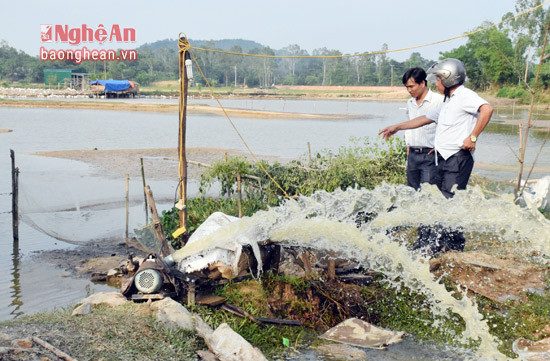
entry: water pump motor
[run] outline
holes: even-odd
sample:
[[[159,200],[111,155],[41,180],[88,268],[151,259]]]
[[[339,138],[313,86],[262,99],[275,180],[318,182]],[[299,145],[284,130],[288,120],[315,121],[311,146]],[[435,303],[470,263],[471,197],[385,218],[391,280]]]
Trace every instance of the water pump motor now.
[[[159,272],[153,269],[144,269],[146,270],[139,271],[136,275],[134,279],[134,283],[138,291],[143,293],[150,294],[158,292],[161,289],[163,282],[162,278]]]

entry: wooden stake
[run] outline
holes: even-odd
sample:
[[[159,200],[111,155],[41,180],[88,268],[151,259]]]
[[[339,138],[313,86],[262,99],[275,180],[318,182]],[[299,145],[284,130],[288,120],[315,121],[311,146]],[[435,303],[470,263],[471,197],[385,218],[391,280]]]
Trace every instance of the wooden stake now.
[[[305,275],[306,279],[310,279],[313,272],[313,269],[310,260],[310,254],[308,250],[304,248],[303,252],[300,253],[299,257],[302,261],[304,265]]]
[[[239,173],[238,172],[236,178],[237,182],[237,186],[238,202],[238,214],[239,218],[242,218],[243,217],[242,210],[242,200],[241,181],[241,177]]]
[[[147,196],[145,191],[144,191],[144,195],[145,213],[145,224],[148,224],[149,222],[148,215],[148,211]],[[142,180],[144,189],[145,189],[146,185],[145,175],[144,170],[143,158],[140,158],[141,168]]]
[[[58,357],[66,361],[77,361],[69,355],[62,351],[45,341],[33,335],[32,340],[41,346],[45,348],[53,353]]]
[[[17,249],[18,247],[19,236],[18,233],[19,218],[18,213],[18,179],[19,169],[15,167],[15,155],[14,150],[10,149],[11,164],[12,176],[12,219],[13,233],[14,249],[17,244]]]
[[[179,113],[180,119],[178,139],[179,168],[180,184],[180,198],[183,202],[184,206],[179,212],[179,222],[180,228],[184,227],[185,231],[181,237],[181,246],[183,247],[187,241],[189,235],[188,228],[187,193],[186,195],[187,185],[187,177],[186,146],[186,114],[187,106],[188,84],[189,80],[185,64],[185,55],[188,53],[180,50],[179,55],[180,59],[179,59],[181,79],[180,89],[184,90],[180,92],[179,109]],[[183,47],[182,42],[188,39],[182,38],[180,42],[180,47]]]
[[[328,255],[329,259],[328,258],[327,277],[329,281],[331,281],[336,279],[335,266],[335,256],[336,256],[335,252],[331,251],[328,251]]]
[[[310,142],[307,142],[307,146],[308,152],[309,163],[311,163],[311,155]]]
[[[196,288],[195,283],[189,283],[188,287],[187,300],[187,305],[190,306],[194,305],[195,304],[196,292]]]
[[[126,251],[128,252],[129,232],[129,174],[126,174],[126,226],[125,239],[125,243]]]
[[[327,269],[328,277],[327,275],[328,280],[333,280],[336,278],[335,269],[335,261],[332,257],[328,262],[328,271]]]
[[[537,89],[540,73],[543,62],[545,58],[545,51],[548,39],[548,35],[550,31],[550,20],[546,25],[545,35],[538,66],[531,95],[531,100],[527,122],[521,145],[519,158],[520,160],[520,164],[518,174],[518,178],[516,188],[516,197],[520,197],[525,187],[525,184],[522,189],[522,179],[524,166],[526,146],[530,129],[532,125],[531,121],[534,107],[536,91]]]
[[[153,194],[149,186],[145,186],[145,191],[148,199],[150,210],[152,215],[155,232],[156,235],[160,244],[160,248],[161,256],[164,257],[168,256],[171,253],[167,243],[165,234],[157,212],[156,206],[154,201]]]

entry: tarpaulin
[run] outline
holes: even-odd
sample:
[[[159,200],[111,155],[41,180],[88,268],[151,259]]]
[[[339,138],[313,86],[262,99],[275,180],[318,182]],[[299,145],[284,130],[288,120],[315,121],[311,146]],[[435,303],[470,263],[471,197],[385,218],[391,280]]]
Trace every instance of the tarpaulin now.
[[[109,79],[107,80],[98,80],[92,81],[88,84],[93,85],[101,85],[105,87],[105,92],[108,92],[123,91],[133,86],[132,85],[129,80],[115,80]]]

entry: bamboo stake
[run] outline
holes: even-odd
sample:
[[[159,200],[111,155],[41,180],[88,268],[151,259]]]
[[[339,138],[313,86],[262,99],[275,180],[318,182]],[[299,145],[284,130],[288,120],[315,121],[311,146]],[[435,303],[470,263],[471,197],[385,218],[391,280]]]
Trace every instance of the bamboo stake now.
[[[243,217],[242,210],[242,200],[241,181],[241,177],[239,173],[237,173],[236,177],[237,185],[238,203],[238,214],[239,218],[242,218]]]
[[[129,174],[126,174],[126,223],[125,240],[125,244],[126,252],[128,253],[129,232]]]
[[[516,197],[520,197],[522,192],[521,191],[521,184],[523,173],[524,164],[525,158],[526,145],[531,124],[532,115],[534,107],[535,99],[536,92],[541,69],[543,61],[545,57],[545,51],[547,43],[549,30],[550,30],[550,21],[546,24],[545,36],[544,41],[536,74],[533,89],[531,93],[531,101],[527,123],[524,135],[522,141],[520,157],[520,165],[518,175],[518,179],[516,187]]]
[[[155,232],[157,236],[158,240],[160,244],[160,252],[162,257],[165,257],[171,254],[170,250],[166,241],[166,237],[157,211],[152,192],[149,186],[145,186],[145,191],[148,198],[150,210],[152,215]]]
[[[329,281],[335,280],[336,276],[335,271],[335,260],[331,258],[328,262],[327,277]]]
[[[186,146],[186,116],[187,106],[188,84],[189,80],[185,64],[185,57],[187,53],[186,51],[181,51],[183,41],[188,41],[184,38],[181,38],[179,44],[180,48],[179,59],[181,79],[180,90],[179,110],[180,122],[179,127],[178,142],[179,166],[180,198],[183,202],[183,207],[179,212],[179,226],[184,228],[185,230],[181,237],[181,246],[183,247],[187,241],[189,235],[188,228],[187,193],[186,195],[187,185],[187,177]]]
[[[18,203],[18,181],[19,169],[15,167],[15,155],[14,150],[10,149],[11,164],[12,176],[12,222],[13,234],[14,248],[18,247],[19,238],[18,231],[19,226]]]
[[[311,164],[311,153],[310,142],[307,142],[308,156],[309,160],[309,164]]]
[[[147,196],[145,191],[146,183],[145,175],[144,171],[144,167],[143,158],[140,158],[141,167],[142,181],[144,189],[144,195],[145,215],[145,224],[147,224],[149,223],[148,218],[148,211]]]

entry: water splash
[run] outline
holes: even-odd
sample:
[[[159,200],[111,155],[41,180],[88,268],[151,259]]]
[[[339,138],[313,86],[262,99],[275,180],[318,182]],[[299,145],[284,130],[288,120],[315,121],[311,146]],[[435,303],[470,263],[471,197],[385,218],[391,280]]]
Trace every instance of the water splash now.
[[[363,266],[383,273],[396,289],[402,284],[426,296],[435,315],[447,317],[449,310],[463,318],[466,327],[460,341],[478,340],[480,344],[477,350],[479,360],[503,360],[507,358],[497,350],[498,341],[489,333],[489,326],[474,301],[464,295],[461,299],[456,299],[430,274],[428,262],[420,262],[421,255],[413,253],[386,235],[386,230],[396,226],[407,225],[412,226],[437,222],[447,227],[461,227],[464,231],[497,233],[499,237],[510,242],[519,242],[539,252],[541,260],[546,260],[550,250],[545,240],[550,232],[550,222],[536,211],[520,207],[514,204],[511,196],[487,198],[480,188],[472,187],[467,190],[457,192],[453,199],[445,199],[436,187],[428,186],[417,192],[410,187],[383,184],[371,191],[363,189],[338,190],[331,193],[320,191],[309,197],[301,197],[298,201],[290,200],[281,205],[248,217],[217,231],[204,239],[176,252],[173,256],[177,260],[213,247],[237,240],[243,244],[251,244],[268,240],[304,247],[334,251],[342,257],[358,260]],[[355,223],[355,216],[361,210],[377,215],[372,221],[358,229]]]

